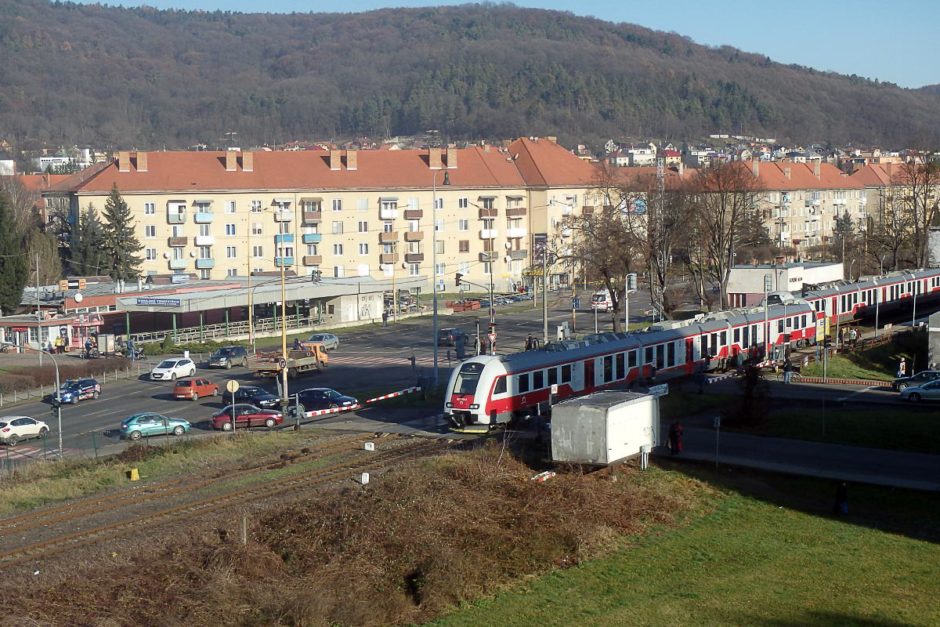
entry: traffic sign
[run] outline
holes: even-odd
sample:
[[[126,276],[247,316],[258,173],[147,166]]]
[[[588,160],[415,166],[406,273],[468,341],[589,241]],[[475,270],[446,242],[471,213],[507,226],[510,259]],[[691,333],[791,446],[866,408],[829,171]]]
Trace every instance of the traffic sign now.
[[[282,358],[281,357],[278,361],[278,366],[280,369],[284,369],[287,365],[287,363],[286,359]]]
[[[237,380],[229,380],[226,385],[226,390],[230,393],[234,394],[238,390],[240,386]]]
[[[668,395],[669,388],[668,384],[660,384],[649,387],[649,394],[655,396],[660,397]]]

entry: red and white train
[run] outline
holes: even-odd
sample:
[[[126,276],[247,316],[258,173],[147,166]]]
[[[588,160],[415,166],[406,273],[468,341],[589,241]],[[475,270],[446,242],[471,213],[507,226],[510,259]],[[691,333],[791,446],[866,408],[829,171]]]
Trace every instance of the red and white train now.
[[[653,378],[668,378],[710,369],[717,363],[733,363],[740,353],[745,358],[763,357],[767,347],[810,344],[820,341],[835,325],[904,307],[914,307],[940,299],[940,268],[889,274],[807,293],[797,300],[787,293],[770,295],[766,315],[763,307],[711,313],[692,320],[670,322],[653,326],[643,332],[597,334],[578,341],[560,342],[538,350],[502,356],[482,355],[468,359],[452,372],[446,391],[444,413],[455,427],[504,423],[517,416],[548,406],[552,386],[557,385],[557,400]]]

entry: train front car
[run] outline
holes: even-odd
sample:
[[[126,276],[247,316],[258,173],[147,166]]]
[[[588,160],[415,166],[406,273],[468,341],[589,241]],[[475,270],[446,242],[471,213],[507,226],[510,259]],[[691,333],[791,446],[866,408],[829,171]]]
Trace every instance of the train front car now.
[[[445,392],[444,415],[450,422],[453,428],[462,429],[470,425],[490,425],[492,419],[486,412],[487,400],[497,372],[501,367],[500,357],[481,355],[466,360],[453,370]]]

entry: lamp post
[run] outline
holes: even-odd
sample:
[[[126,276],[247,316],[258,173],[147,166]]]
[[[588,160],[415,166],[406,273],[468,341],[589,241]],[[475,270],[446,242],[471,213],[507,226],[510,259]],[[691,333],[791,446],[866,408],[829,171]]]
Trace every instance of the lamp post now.
[[[255,342],[253,326],[253,298],[251,261],[253,252],[252,251],[251,239],[253,228],[250,216],[249,218],[247,238],[247,274],[248,304],[248,324],[249,346],[252,354],[255,354]]]
[[[433,312],[432,317],[433,370],[432,382],[436,390],[439,381],[438,318],[438,298],[437,261],[436,245],[437,239],[437,209],[436,188],[438,171],[434,171],[432,179],[432,293]],[[442,185],[450,186],[449,172],[444,171]]]
[[[289,370],[288,366],[287,341],[286,308],[286,286],[285,259],[282,246],[280,251],[281,255],[281,272],[280,276],[281,290],[281,340],[282,358],[284,366],[281,370],[282,380],[282,410],[284,419],[286,420],[289,401],[288,386],[288,374]]]
[[[57,418],[58,442],[59,456],[64,457],[63,447],[62,422],[61,411],[61,403],[59,399],[60,389],[61,391],[60,376],[57,361],[52,353],[41,349],[38,352],[44,353],[52,359],[55,369],[55,391],[52,396],[52,401],[56,408]]]
[[[769,310],[768,295],[771,289],[772,277],[770,274],[764,274],[764,338],[765,352],[764,359],[766,363],[770,358],[770,338],[769,315]]]

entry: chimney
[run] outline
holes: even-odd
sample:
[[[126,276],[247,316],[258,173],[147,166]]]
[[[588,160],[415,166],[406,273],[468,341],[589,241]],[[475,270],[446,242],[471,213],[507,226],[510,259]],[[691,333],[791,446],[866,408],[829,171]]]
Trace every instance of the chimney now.
[[[333,171],[337,171],[341,170],[341,151],[339,150],[331,149],[329,154],[330,170]]]
[[[118,162],[119,172],[130,172],[130,160],[128,151],[119,151],[118,156]]]
[[[894,166],[893,162],[889,162],[884,165],[884,169],[886,174],[889,179],[893,178],[893,174]]]
[[[440,147],[429,147],[429,168],[433,170],[440,170],[442,167],[442,152]]]
[[[815,177],[818,179],[821,177],[821,164],[820,160],[815,160],[814,163],[814,169],[813,169]]]
[[[786,179],[789,180],[791,179],[791,168],[789,167],[785,167],[784,170],[784,174]]]
[[[242,168],[244,172],[253,172],[253,152],[242,152]]]
[[[446,153],[446,165],[447,169],[457,169],[457,149],[454,147],[448,147]]]
[[[147,152],[137,151],[137,172],[148,172],[148,157]]]
[[[357,171],[357,150],[346,150],[346,166],[347,170],[352,171]]]
[[[755,178],[759,178],[760,174],[760,169],[759,160],[755,159],[753,160],[752,161],[752,171],[753,175]]]
[[[227,150],[225,157],[225,170],[228,172],[233,172],[237,170],[237,153],[232,150]]]
[[[678,173],[680,180],[684,175],[684,171],[685,165],[684,167],[684,162],[680,160],[678,166]]]

